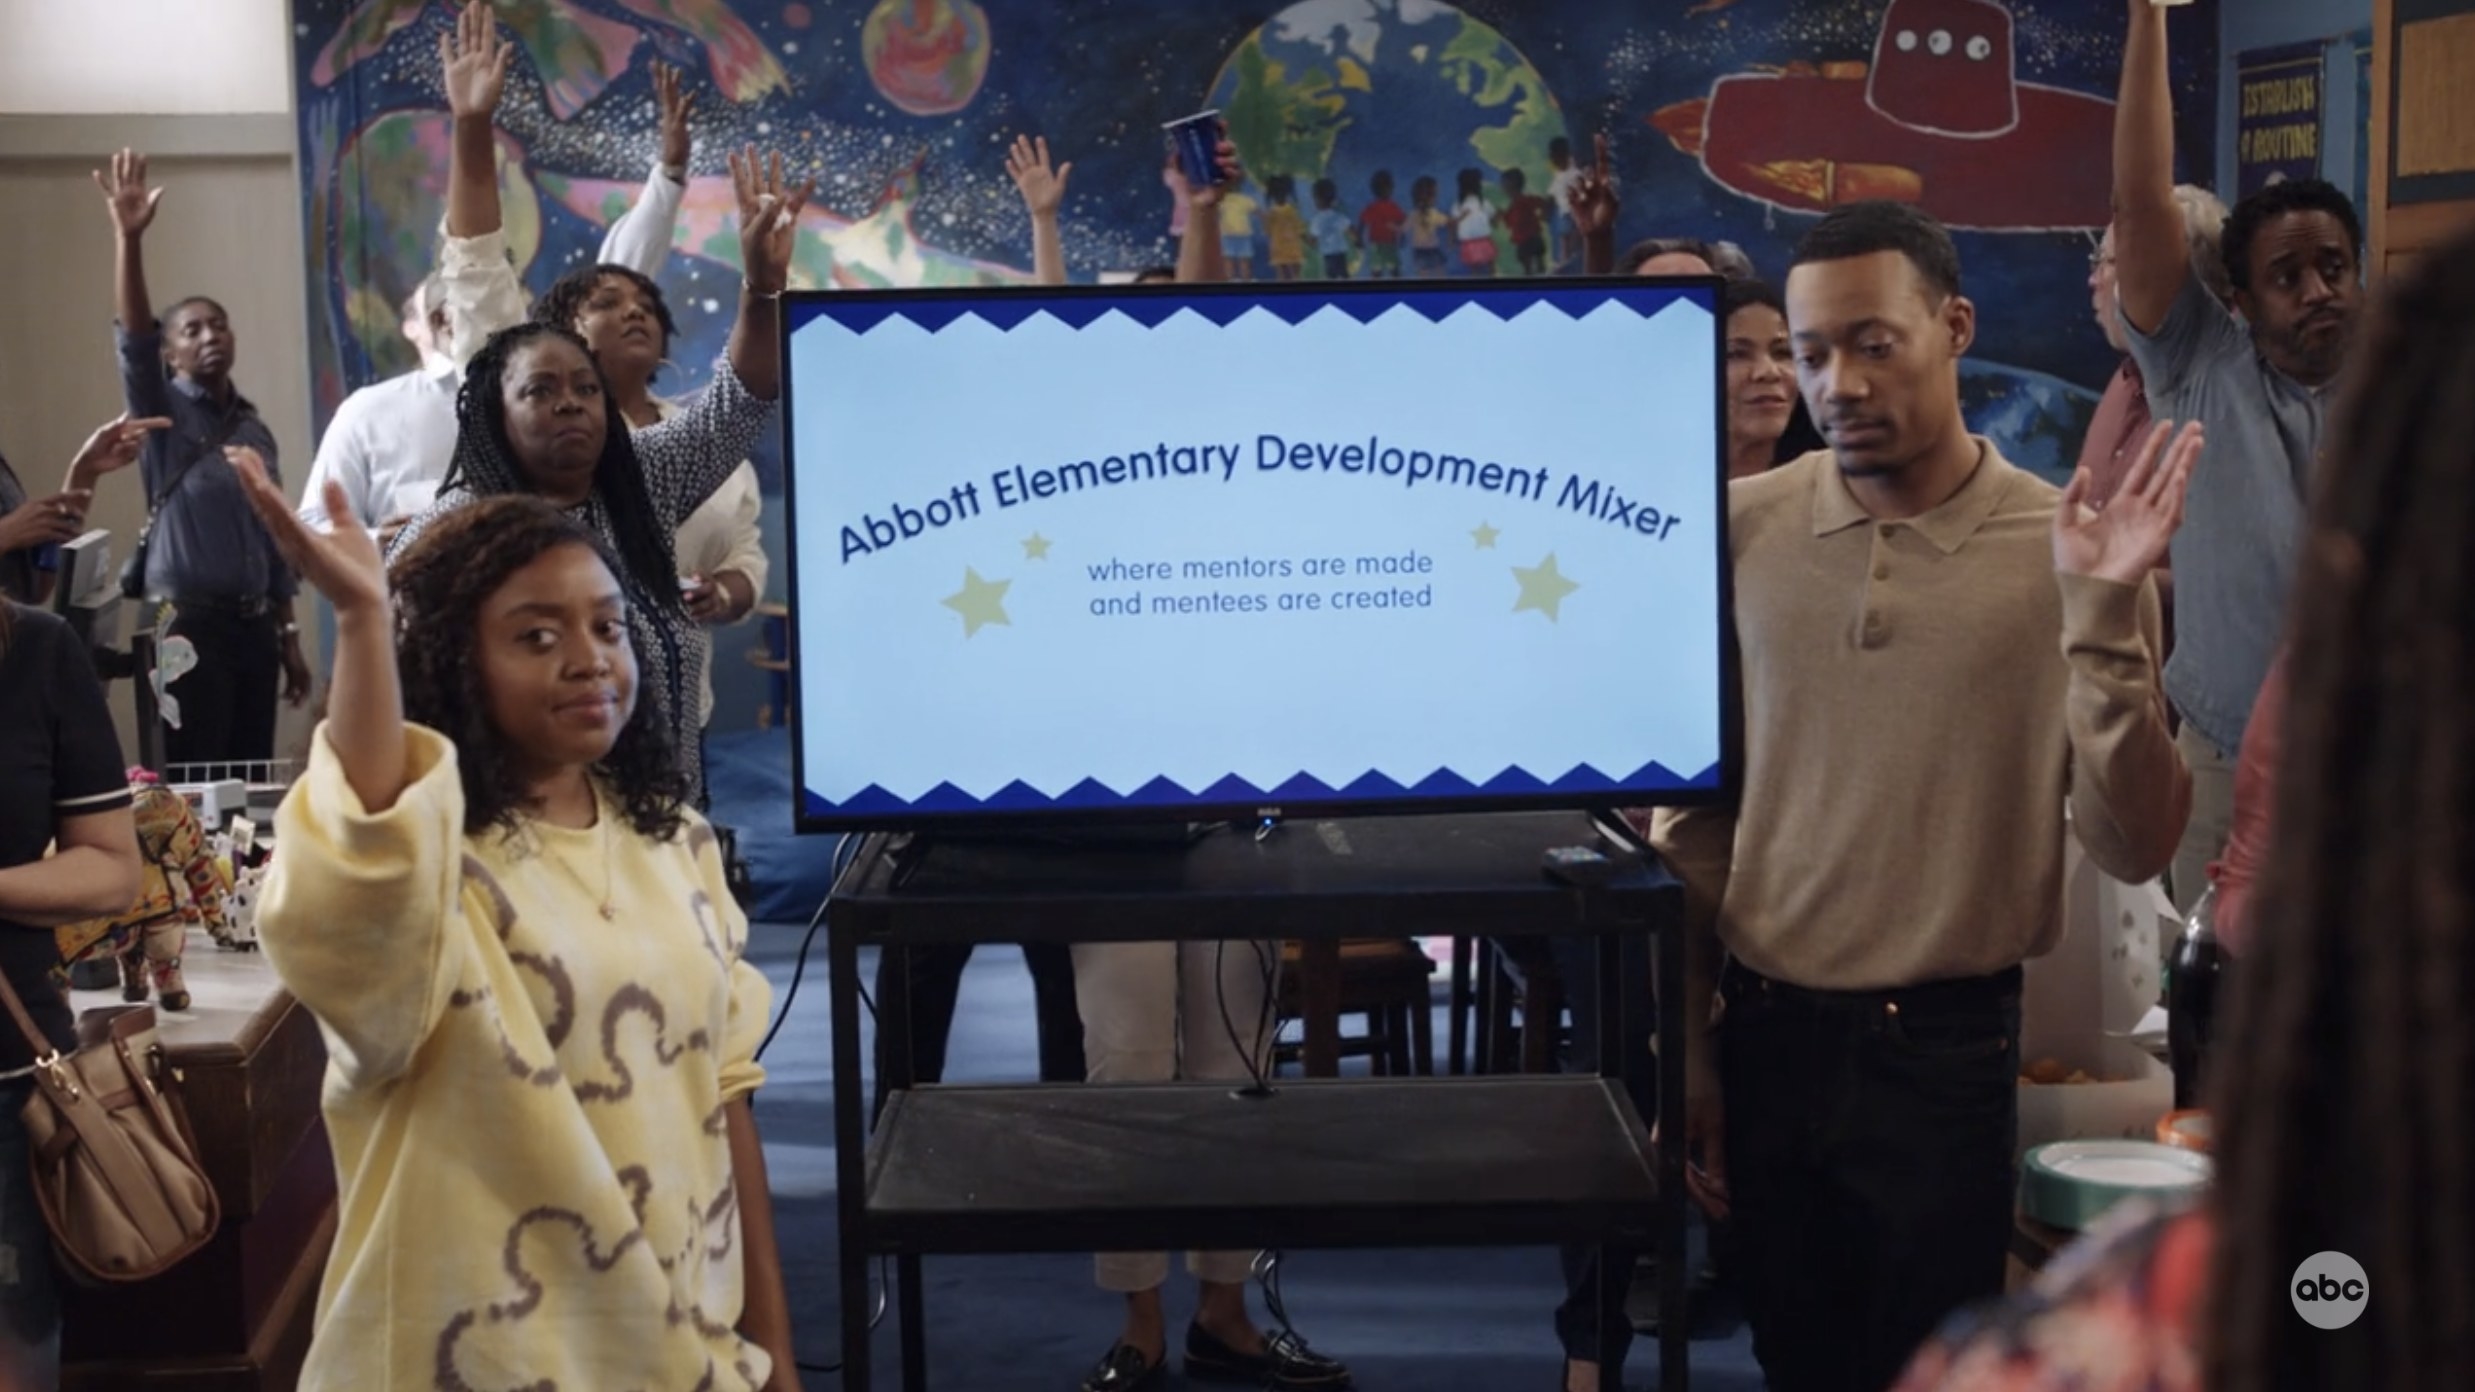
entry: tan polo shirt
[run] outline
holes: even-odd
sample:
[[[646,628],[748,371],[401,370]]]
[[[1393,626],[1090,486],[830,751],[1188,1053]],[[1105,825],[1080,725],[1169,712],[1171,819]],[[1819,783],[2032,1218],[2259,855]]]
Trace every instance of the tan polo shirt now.
[[[1730,485],[1730,514],[1746,781],[1738,808],[1661,813],[1653,837],[1687,884],[1695,921],[1750,969],[1814,989],[1874,989],[1997,972],[2051,949],[2059,935],[2066,799],[2083,846],[2102,869],[2129,882],[2151,878],[2171,861],[2189,809],[2189,780],[2170,735],[2158,672],[2160,618],[2154,588],[2056,575],[2050,530],[2060,491],[2010,464],[1981,439],[1982,460],[1966,484],[1940,507],[1911,519],[1876,523],[1847,490],[1828,450]],[[1705,984],[1716,961],[1703,943],[1695,975]],[[1697,1022],[1709,996],[1696,984],[1686,1008]]]

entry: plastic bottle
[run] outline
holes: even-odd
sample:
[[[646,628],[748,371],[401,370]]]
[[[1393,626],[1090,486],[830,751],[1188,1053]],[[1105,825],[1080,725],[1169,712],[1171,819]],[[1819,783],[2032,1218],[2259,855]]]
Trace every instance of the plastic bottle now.
[[[2213,879],[2187,916],[2173,956],[2168,992],[2168,1029],[2169,1061],[2173,1077],[2174,1108],[2178,1110],[2200,1106],[2225,957],[2212,925],[2217,891]]]

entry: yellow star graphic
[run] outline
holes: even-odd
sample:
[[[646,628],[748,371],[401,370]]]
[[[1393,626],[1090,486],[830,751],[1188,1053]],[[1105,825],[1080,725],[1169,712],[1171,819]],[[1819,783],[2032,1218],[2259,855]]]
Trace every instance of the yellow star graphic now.
[[[1559,574],[1555,555],[1550,552],[1536,568],[1511,567],[1520,587],[1520,594],[1513,611],[1536,610],[1543,613],[1552,622],[1558,621],[1560,602],[1578,589],[1580,585]]]
[[[1483,522],[1481,526],[1471,531],[1477,549],[1494,549],[1501,531]]]
[[[1033,535],[1022,542],[1026,558],[1032,560],[1046,560],[1052,543],[1046,538],[1035,531]]]
[[[1011,625],[1002,605],[1011,580],[985,580],[974,569],[967,567],[962,590],[942,600],[942,604],[961,615],[965,623],[965,637],[971,637],[985,625]]]

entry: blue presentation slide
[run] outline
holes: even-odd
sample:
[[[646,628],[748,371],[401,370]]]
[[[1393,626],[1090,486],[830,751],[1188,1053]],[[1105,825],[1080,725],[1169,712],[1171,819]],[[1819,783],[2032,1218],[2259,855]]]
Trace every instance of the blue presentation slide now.
[[[1574,806],[1658,800],[1720,786],[1723,497],[1713,289],[1615,282],[1110,296],[1014,290],[964,297],[841,294],[796,298],[790,308],[791,514],[802,815],[816,825],[896,825],[929,817],[1320,804],[1569,795]]]

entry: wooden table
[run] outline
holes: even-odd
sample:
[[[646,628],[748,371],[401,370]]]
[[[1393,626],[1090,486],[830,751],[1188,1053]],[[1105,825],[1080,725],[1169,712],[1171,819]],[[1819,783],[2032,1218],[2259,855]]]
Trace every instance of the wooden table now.
[[[197,1392],[276,1392],[293,1388],[307,1349],[315,1299],[335,1225],[335,1177],[318,1106],[326,1059],[313,1017],[283,990],[263,955],[218,949],[203,933],[192,933],[183,961],[194,1003],[186,1012],[158,1012],[162,1037],[180,1083],[201,1159],[222,1203],[222,1227],[207,1248],[149,1283],[64,1290],[64,1390],[98,1392],[139,1386]],[[118,992],[72,992],[72,1009],[119,1004]]]

